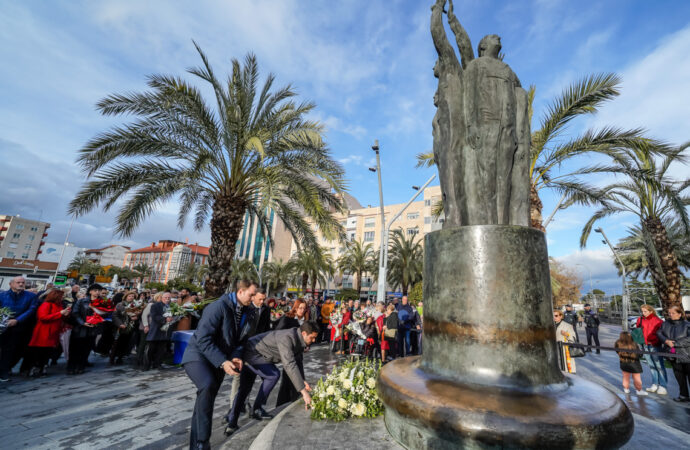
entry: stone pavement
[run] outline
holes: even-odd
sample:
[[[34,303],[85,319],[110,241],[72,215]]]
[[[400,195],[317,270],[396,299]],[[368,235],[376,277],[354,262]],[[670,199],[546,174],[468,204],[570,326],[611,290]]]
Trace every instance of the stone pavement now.
[[[92,354],[90,360],[95,366],[83,376],[66,376],[64,360],[50,370],[51,375],[39,379],[13,378],[11,382],[0,384],[0,449],[28,448],[35,449],[130,449],[134,448],[157,449],[182,449],[188,446],[189,426],[195,398],[195,388],[182,369],[141,372],[129,366],[107,366],[107,358]],[[305,374],[308,380],[314,382],[333,367],[336,361],[324,344],[313,348],[305,358]],[[213,447],[217,449],[225,440],[221,419],[229,407],[230,379],[226,378],[218,396],[214,413]],[[265,422],[250,421],[257,427],[245,427],[231,439],[233,448],[247,448]],[[271,408],[274,404],[277,388],[268,403]],[[239,425],[246,425],[248,421],[244,417]]]

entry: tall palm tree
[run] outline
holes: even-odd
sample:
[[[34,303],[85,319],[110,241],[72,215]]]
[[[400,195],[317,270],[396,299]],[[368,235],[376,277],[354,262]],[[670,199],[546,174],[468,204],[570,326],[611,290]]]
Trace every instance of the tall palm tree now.
[[[590,75],[567,87],[549,106],[540,124],[540,128],[532,132],[530,155],[530,226],[544,231],[540,193],[543,189],[553,189],[566,196],[565,206],[580,200],[585,200],[592,192],[589,186],[583,183],[578,177],[586,174],[611,171],[611,166],[602,165],[576,166],[568,170],[563,170],[565,162],[587,153],[599,153],[610,157],[617,154],[619,150],[647,140],[641,137],[641,129],[623,130],[612,127],[605,127],[599,130],[588,130],[579,136],[568,138],[564,136],[571,121],[579,116],[596,113],[598,107],[618,96],[621,80],[615,73]],[[428,167],[434,164],[432,152],[417,155],[417,167]],[[533,85],[528,92],[530,124],[532,120],[532,104],[536,90]],[[438,216],[442,211],[442,205],[435,205],[434,212]]]
[[[627,272],[631,277],[636,279],[641,276],[644,280],[650,275],[650,262],[647,258],[647,254],[654,255],[656,252],[642,227],[638,226],[630,227],[628,235],[619,241],[616,247]],[[664,222],[670,244],[673,249],[678,262],[679,268],[688,271],[690,268],[690,235],[684,232],[682,224],[677,221],[672,223],[668,223]],[[622,272],[620,268],[616,262],[620,276]],[[656,257],[651,264],[655,264]]]
[[[344,170],[332,157],[322,138],[323,125],[305,118],[316,106],[311,102],[294,102],[295,92],[290,85],[273,91],[274,76],[270,74],[260,88],[258,65],[254,54],[247,54],[243,64],[233,58],[232,72],[224,82],[216,76],[202,50],[196,46],[202,61],[201,67],[189,69],[189,73],[204,81],[214,92],[213,106],[205,101],[199,89],[180,77],[161,75],[150,76],[148,82],[150,90],[142,93],[113,94],[100,101],[97,106],[103,115],[138,115],[133,122],[101,134],[90,140],[80,152],[78,162],[89,179],[69,205],[69,212],[79,217],[100,205],[107,211],[119,200],[126,198],[116,219],[116,232],[122,236],[131,235],[162,202],[179,198],[178,226],[183,227],[190,211],[194,211],[194,227],[199,230],[205,226],[210,215],[211,242],[206,290],[210,296],[223,295],[231,281],[228,270],[235,255],[235,246],[247,212],[257,218],[260,227],[268,236],[269,226],[265,211],[274,211],[299,244],[307,247],[316,246],[316,236],[306,219],[310,219],[326,236],[334,238],[342,233],[342,228],[332,214],[343,210]]]
[[[338,261],[338,266],[340,270],[355,275],[355,284],[359,299],[361,291],[362,274],[371,271],[371,261],[374,253],[372,244],[368,243],[366,245],[359,241],[348,241],[345,251]]]
[[[70,263],[67,268],[68,271],[76,271],[80,273],[84,273],[83,271],[87,268],[92,264],[90,260],[84,255],[76,256]]]
[[[325,256],[323,250],[318,246],[314,248],[302,248],[292,257],[288,264],[294,281],[300,286],[303,294],[307,292],[307,288],[309,284],[310,279],[318,278],[322,267],[325,263]]]
[[[686,208],[690,203],[690,196],[686,189],[690,186],[690,178],[677,181],[667,174],[668,170],[672,163],[684,163],[686,159],[683,153],[690,146],[690,142],[670,151],[664,150],[666,154],[663,158],[656,158],[645,146],[632,148],[616,159],[617,173],[624,177],[624,181],[616,182],[597,190],[593,195],[600,207],[583,227],[580,244],[584,248],[595,223],[602,218],[621,213],[631,213],[638,217],[644,241],[645,253],[654,286],[665,310],[674,305],[681,306],[680,290],[682,278],[676,254],[664,224],[677,220],[682,233],[690,234],[690,222]]]
[[[231,289],[233,290],[239,280],[247,280],[257,282],[259,281],[258,272],[256,267],[250,260],[234,258],[230,266]]]
[[[201,282],[208,271],[208,265],[202,264],[197,264],[191,261],[187,266],[184,272],[183,278],[188,282],[194,283]]]
[[[265,263],[263,267],[264,278],[270,285],[274,289],[278,292],[287,289],[289,281],[292,275],[292,269],[289,262],[285,262],[281,259],[279,260]]]
[[[153,274],[153,269],[149,266],[143,263],[135,265],[132,269],[133,271],[136,275],[135,276],[140,278],[141,280],[142,281]]]
[[[422,279],[423,271],[423,260],[424,250],[420,239],[415,239],[416,235],[412,235],[407,239],[402,229],[395,229],[392,234],[392,238],[389,245],[388,260],[388,282],[394,286],[400,286],[403,295],[407,295],[409,287]]]

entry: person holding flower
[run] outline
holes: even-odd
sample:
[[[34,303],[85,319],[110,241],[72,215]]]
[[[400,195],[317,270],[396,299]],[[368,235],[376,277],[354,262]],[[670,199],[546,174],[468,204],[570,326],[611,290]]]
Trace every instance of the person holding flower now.
[[[37,311],[37,323],[33,331],[32,337],[28,348],[29,372],[30,376],[41,376],[46,374],[46,367],[52,353],[59,343],[59,337],[63,327],[63,318],[69,315],[70,311],[69,307],[63,308],[61,303],[65,292],[55,289],[48,292],[43,303],[39,307]]]
[[[168,304],[171,302],[171,292],[162,292],[155,295],[153,304],[151,308],[149,326],[149,331],[146,338],[148,346],[148,363],[147,370],[151,368],[160,369],[164,355],[165,355],[169,341],[167,329],[162,329],[163,325],[173,320],[172,316],[165,316]]]
[[[340,321],[331,328],[331,341],[334,342],[334,349],[338,348],[341,349],[335,352],[339,355],[344,355],[346,346],[345,342],[348,338],[345,328],[350,322],[351,318],[350,308],[344,304],[340,309]]]
[[[135,301],[136,293],[131,291],[123,293],[122,301],[117,304],[113,313],[112,320],[115,336],[115,338],[109,354],[109,360],[111,365],[118,365],[122,364],[122,358],[126,355],[130,348],[130,340],[133,334],[134,324],[136,317],[131,318],[126,309]]]
[[[99,324],[103,322],[102,317],[96,313],[92,307],[92,303],[98,303],[102,287],[100,284],[93,284],[87,288],[87,296],[82,298],[75,303],[70,315],[73,325],[72,331],[70,335],[69,352],[69,357],[67,367],[67,373],[71,375],[84,373],[89,355],[94,346],[96,337],[100,332]]]

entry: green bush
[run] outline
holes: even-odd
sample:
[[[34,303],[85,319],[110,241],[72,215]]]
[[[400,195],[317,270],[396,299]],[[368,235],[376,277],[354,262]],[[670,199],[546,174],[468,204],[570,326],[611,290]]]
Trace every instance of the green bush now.
[[[144,285],[145,289],[155,289],[158,291],[164,291],[168,289],[167,285],[163,283],[157,282],[149,282]]]
[[[420,301],[423,301],[423,282],[421,281],[416,283],[408,293],[408,299],[411,304],[416,306]]]

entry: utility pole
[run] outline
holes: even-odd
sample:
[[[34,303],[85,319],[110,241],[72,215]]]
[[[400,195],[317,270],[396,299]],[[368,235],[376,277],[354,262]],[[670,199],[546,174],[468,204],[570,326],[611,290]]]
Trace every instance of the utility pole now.
[[[376,140],[372,148],[376,155],[376,167],[373,171],[377,171],[378,179],[381,225],[380,246],[379,263],[379,271],[377,295],[377,302],[384,303],[385,301],[385,266],[384,266],[386,246],[387,241],[386,237],[385,216],[382,183],[382,178],[380,161],[379,144],[378,140]]]
[[[55,282],[59,269],[62,260],[66,249],[71,231],[72,228],[75,220],[75,216],[73,216],[70,226],[68,230],[60,256],[53,278],[53,282]]]
[[[613,253],[621,268],[622,272],[622,285],[623,289],[622,294],[622,323],[623,331],[629,331],[628,317],[629,307],[629,293],[627,287],[626,280],[627,274],[624,265],[618,255],[615,249],[610,242],[604,232],[602,228],[597,228],[593,231],[600,233],[604,237],[604,242],[609,246]]]

